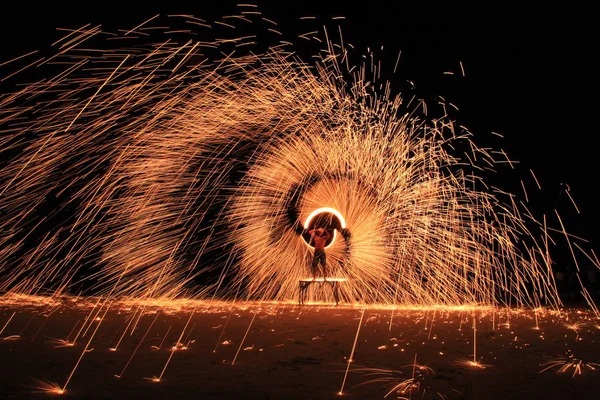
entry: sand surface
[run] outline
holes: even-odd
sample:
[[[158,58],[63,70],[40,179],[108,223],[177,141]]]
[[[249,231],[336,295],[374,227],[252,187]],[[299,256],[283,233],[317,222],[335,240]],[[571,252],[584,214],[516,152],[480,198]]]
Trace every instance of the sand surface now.
[[[41,399],[51,397],[75,399],[328,399],[340,398],[355,399],[527,399],[600,398],[600,364],[599,324],[593,313],[583,309],[566,309],[562,312],[474,308],[454,309],[379,309],[351,306],[201,302],[161,305],[110,304],[95,300],[50,304],[42,298],[31,302],[0,301],[0,399]],[[53,393],[52,387],[63,388],[67,390],[61,395]],[[354,347],[353,363],[347,364]],[[472,365],[474,355],[480,366]]]

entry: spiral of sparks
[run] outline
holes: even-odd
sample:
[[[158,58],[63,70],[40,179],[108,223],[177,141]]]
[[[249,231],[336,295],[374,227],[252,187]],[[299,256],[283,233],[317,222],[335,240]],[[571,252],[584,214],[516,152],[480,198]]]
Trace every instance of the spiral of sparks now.
[[[89,292],[148,298],[233,295],[256,299],[287,300],[296,299],[299,280],[309,276],[311,252],[301,238],[302,222],[316,209],[330,206],[344,217],[349,234],[336,240],[327,250],[329,276],[345,279],[339,290],[342,300],[416,305],[514,302],[536,305],[541,301],[560,305],[553,279],[545,226],[539,223],[539,235],[530,232],[516,201],[488,188],[477,172],[494,168],[499,153],[476,147],[471,134],[444,117],[428,121],[415,115],[402,98],[376,82],[377,68],[370,62],[350,68],[347,48],[330,41],[313,65],[300,60],[286,41],[256,53],[254,34],[201,41],[189,32],[209,23],[191,16],[169,17],[169,24],[183,24],[187,29],[161,28],[148,22],[128,31],[106,32],[90,25],[69,32],[55,44],[54,55],[26,62],[28,67],[52,66],[54,73],[0,97],[2,168],[0,174],[0,261],[0,291],[62,294],[84,287]],[[331,294],[315,286],[309,294],[312,300],[330,300]],[[237,19],[246,24],[253,16],[242,12]]]

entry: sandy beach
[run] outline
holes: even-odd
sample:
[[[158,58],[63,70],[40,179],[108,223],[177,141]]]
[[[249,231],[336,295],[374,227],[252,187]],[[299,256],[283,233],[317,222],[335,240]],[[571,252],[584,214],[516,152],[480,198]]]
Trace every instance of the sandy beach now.
[[[327,399],[331,398],[366,399],[454,399],[599,398],[600,390],[597,383],[600,351],[595,340],[599,330],[594,314],[584,309],[566,309],[561,311],[478,308],[390,309],[355,305],[240,303],[174,302],[166,305],[111,303],[91,299],[48,305],[40,304],[39,299],[29,304],[4,302],[0,313],[1,399],[64,397],[76,399]]]

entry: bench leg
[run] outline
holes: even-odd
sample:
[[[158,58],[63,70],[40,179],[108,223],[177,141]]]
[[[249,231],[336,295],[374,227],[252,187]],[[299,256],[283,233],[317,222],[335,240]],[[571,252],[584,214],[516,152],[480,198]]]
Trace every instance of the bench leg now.
[[[308,282],[300,282],[299,285],[299,305],[303,305],[305,301],[306,296],[306,292],[310,283]]]
[[[302,306],[305,302],[306,294],[308,288],[312,282],[299,282],[299,299],[298,304]],[[340,297],[339,296],[339,282],[335,281],[323,282],[330,284],[332,288],[334,298],[336,306],[339,304]]]

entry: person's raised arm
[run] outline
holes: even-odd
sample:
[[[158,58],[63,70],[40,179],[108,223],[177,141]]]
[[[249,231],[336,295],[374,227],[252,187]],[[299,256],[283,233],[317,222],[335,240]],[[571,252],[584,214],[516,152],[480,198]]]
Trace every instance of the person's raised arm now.
[[[331,235],[328,230],[323,231],[325,232],[325,236],[322,238],[326,241],[330,239]]]
[[[315,242],[314,241],[315,233],[316,229],[313,229],[307,232],[311,235],[310,236],[308,242],[309,246],[310,245]]]

